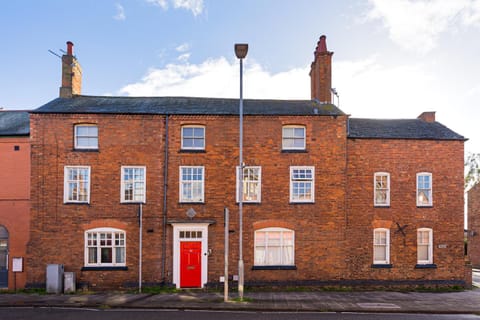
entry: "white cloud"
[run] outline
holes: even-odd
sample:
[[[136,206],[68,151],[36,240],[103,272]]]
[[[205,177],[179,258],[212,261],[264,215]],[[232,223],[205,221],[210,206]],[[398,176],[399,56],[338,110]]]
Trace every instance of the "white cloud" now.
[[[174,8],[181,8],[189,10],[196,16],[202,13],[203,9],[203,0],[173,0],[174,6]]]
[[[184,53],[177,57],[177,60],[181,62],[187,62],[190,57],[191,54],[189,53]]]
[[[189,44],[188,43],[184,43],[180,45],[175,48],[176,51],[181,52],[185,52],[189,50],[190,48]]]
[[[168,4],[167,0],[146,0],[148,4],[149,3],[158,6],[165,10],[169,9],[168,8]]]
[[[203,11],[203,9],[204,5],[203,0],[170,0],[171,4],[172,4],[174,9],[184,9],[188,10],[192,12],[194,16],[200,15]],[[169,9],[169,1],[167,0],[146,0],[148,4],[149,3],[158,6],[165,10]]]
[[[126,18],[124,7],[120,4],[117,3],[116,6],[117,12],[115,16],[113,17],[115,20],[124,21]]]
[[[211,59],[197,65],[187,64],[170,64],[162,69],[150,69],[140,82],[129,84],[120,90],[119,94],[131,96],[190,96],[236,98],[239,94],[239,70],[238,61],[229,62],[223,57]],[[244,98],[305,99],[309,99],[310,86],[307,68],[303,69],[295,69],[275,74],[271,74],[256,63],[250,63],[246,61],[244,75]]]
[[[450,1],[440,0],[369,0],[371,7],[367,14],[367,20],[381,20],[383,24],[388,30],[390,39],[404,49],[425,54],[434,48],[441,34],[448,31],[459,23],[465,26],[480,26],[480,0],[454,0]]]

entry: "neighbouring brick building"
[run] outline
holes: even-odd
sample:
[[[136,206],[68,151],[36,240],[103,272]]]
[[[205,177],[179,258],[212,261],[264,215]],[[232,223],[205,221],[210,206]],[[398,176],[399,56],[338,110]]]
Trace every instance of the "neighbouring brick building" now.
[[[10,289],[23,288],[26,283],[26,273],[28,269],[25,263],[27,244],[29,238],[30,218],[30,152],[29,129],[29,113],[25,111],[0,111],[0,289]]]
[[[473,267],[480,268],[480,183],[479,182],[468,191],[468,255]]]
[[[243,241],[246,284],[345,285],[468,285],[471,280],[466,278],[463,251],[463,137],[435,121],[435,112],[425,112],[418,119],[384,120],[351,118],[331,102],[331,53],[327,50],[325,37],[321,36],[310,71],[312,100],[244,100],[243,181],[238,183],[239,135],[238,99],[179,97],[102,97],[81,95],[81,70],[70,42],[64,57],[60,97],[31,112],[32,180],[31,240],[29,247],[29,285],[42,285],[45,281],[45,265],[52,263],[64,264],[65,270],[76,272],[79,284],[94,288],[138,286],[140,267],[143,284],[172,284],[184,288],[219,284],[224,269],[224,207],[230,210],[230,275],[236,275],[239,244],[238,195],[243,198]]]

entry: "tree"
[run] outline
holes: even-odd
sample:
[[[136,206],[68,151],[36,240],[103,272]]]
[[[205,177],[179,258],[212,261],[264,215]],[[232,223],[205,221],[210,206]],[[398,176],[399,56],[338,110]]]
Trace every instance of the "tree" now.
[[[464,188],[466,192],[478,182],[480,181],[480,153],[468,153],[466,157],[465,164],[465,177]]]

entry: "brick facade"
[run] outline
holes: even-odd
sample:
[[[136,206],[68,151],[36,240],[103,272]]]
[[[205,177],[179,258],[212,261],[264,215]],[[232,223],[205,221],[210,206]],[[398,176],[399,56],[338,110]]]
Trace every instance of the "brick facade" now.
[[[468,254],[473,267],[480,268],[480,184],[477,184],[468,191]]]
[[[347,254],[349,269],[349,278],[401,281],[408,280],[449,280],[462,281],[464,276],[459,270],[464,270],[463,235],[463,154],[463,142],[451,141],[359,139],[348,139],[348,214],[347,233],[349,241],[346,246],[349,250]],[[373,228],[386,228],[390,230],[390,260],[391,268],[379,269],[372,268],[373,256]],[[431,228],[433,232],[433,263],[436,267],[432,269],[417,269],[417,228]],[[433,202],[432,207],[416,207],[416,174],[420,172],[432,172]],[[374,177],[375,172],[390,172],[390,205],[386,207],[375,207],[373,199]]]
[[[246,284],[342,285],[468,285],[463,258],[463,138],[437,123],[433,112],[424,113],[420,119],[394,125],[396,129],[377,132],[367,140],[365,132],[372,129],[371,124],[357,121],[356,132],[352,133],[352,119],[330,103],[331,57],[323,37],[319,42],[312,65],[312,101],[247,100],[245,104],[243,154],[245,166],[261,166],[261,203],[243,203],[243,254]],[[45,266],[50,263],[64,264],[66,271],[76,272],[79,284],[98,289],[138,286],[139,275],[139,204],[120,203],[121,167],[126,165],[146,167],[146,200],[142,207],[142,281],[145,285],[174,284],[181,288],[181,242],[200,242],[201,285],[218,285],[224,270],[224,207],[230,210],[230,275],[236,275],[239,250],[239,207],[236,201],[236,170],[239,154],[237,102],[231,99],[87,97],[78,94],[70,98],[54,100],[31,114],[32,170],[31,239],[29,245],[29,286],[39,286],[45,283]],[[125,265],[120,267],[86,266],[87,254],[85,232],[95,228],[113,228],[122,230],[126,234]],[[260,236],[259,230],[287,231],[293,235],[292,264],[255,265],[256,235]],[[90,203],[64,203],[64,167],[90,166]],[[292,166],[313,167],[314,201],[307,203],[290,202],[290,170]],[[203,201],[195,203],[180,202],[180,169],[183,165],[203,167]],[[390,230],[390,260],[387,265],[373,266],[373,231],[376,227]],[[389,207],[373,207],[373,181],[375,172],[389,172],[391,181],[391,202]],[[98,150],[77,150],[74,145],[74,128],[76,124],[95,125],[98,129]],[[430,228],[433,233],[433,263],[417,265],[417,228]],[[420,172],[432,173],[433,206],[416,207],[416,174]],[[205,150],[182,150],[182,126],[195,125],[205,128]],[[305,128],[305,148],[300,150],[282,149],[282,127],[292,125]]]

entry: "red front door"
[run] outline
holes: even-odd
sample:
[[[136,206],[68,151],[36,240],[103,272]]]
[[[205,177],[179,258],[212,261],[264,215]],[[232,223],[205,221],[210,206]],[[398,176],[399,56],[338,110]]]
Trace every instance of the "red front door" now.
[[[201,287],[201,241],[196,241],[194,242],[180,242],[180,287],[184,288]]]

